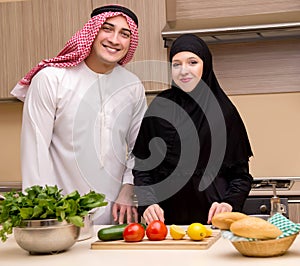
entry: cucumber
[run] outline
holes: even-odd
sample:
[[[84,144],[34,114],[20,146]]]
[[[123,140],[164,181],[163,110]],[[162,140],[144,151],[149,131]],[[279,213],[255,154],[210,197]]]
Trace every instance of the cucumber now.
[[[122,224],[120,225],[115,225],[101,229],[98,232],[98,238],[103,241],[109,241],[118,240],[122,240],[123,238],[123,232],[125,228],[128,224]]]
[[[98,236],[99,240],[106,241],[122,240],[123,238],[123,233],[125,229],[128,224],[122,224],[120,225],[114,225],[109,227],[103,228],[98,231]],[[145,229],[146,229],[146,225],[142,223],[140,223],[144,228]]]

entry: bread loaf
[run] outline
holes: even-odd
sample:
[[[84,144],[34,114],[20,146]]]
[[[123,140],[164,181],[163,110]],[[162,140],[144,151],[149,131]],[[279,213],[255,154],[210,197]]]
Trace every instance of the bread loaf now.
[[[249,217],[241,219],[232,223],[230,227],[230,231],[236,235],[239,236],[248,238],[267,239],[273,239],[278,237],[278,236],[282,234],[281,230],[279,228],[265,220],[255,217],[250,217],[249,215]]]
[[[223,213],[219,213],[213,216],[212,220],[212,224],[222,230],[229,230],[232,223],[243,218],[249,217],[247,215],[239,212],[221,212]]]

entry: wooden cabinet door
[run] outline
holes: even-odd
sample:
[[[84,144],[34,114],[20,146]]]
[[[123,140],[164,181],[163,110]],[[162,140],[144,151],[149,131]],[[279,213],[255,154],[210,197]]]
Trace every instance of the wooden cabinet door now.
[[[14,1],[0,2],[0,30],[1,34],[0,47],[0,62],[1,66],[0,77],[0,99],[11,98],[10,92],[17,82],[33,67],[42,59],[52,57],[59,53],[68,39],[79,29],[80,29],[89,18],[92,8],[91,0],[29,0],[27,1]]]

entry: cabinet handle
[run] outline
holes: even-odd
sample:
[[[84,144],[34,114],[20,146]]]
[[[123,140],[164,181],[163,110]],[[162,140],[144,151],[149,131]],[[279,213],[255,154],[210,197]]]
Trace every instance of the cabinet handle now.
[[[296,203],[300,203],[300,199],[296,199],[298,200],[288,200],[288,203],[292,203],[290,204]]]

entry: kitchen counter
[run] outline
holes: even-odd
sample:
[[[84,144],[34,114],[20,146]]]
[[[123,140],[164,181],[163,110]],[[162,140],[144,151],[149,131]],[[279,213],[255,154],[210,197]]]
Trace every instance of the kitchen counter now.
[[[90,239],[78,242],[66,252],[53,255],[31,255],[19,247],[12,236],[4,243],[0,241],[0,264],[4,266],[42,266],[68,266],[100,265],[104,266],[121,265],[140,266],[167,265],[178,266],[207,265],[238,266],[257,265],[283,265],[287,266],[296,264],[300,257],[300,236],[298,236],[293,244],[284,256],[268,258],[259,258],[245,257],[241,255],[235,249],[230,242],[222,237],[207,250],[114,250],[91,250],[91,243],[97,240],[96,233],[101,226],[95,226],[94,231],[94,237]]]

